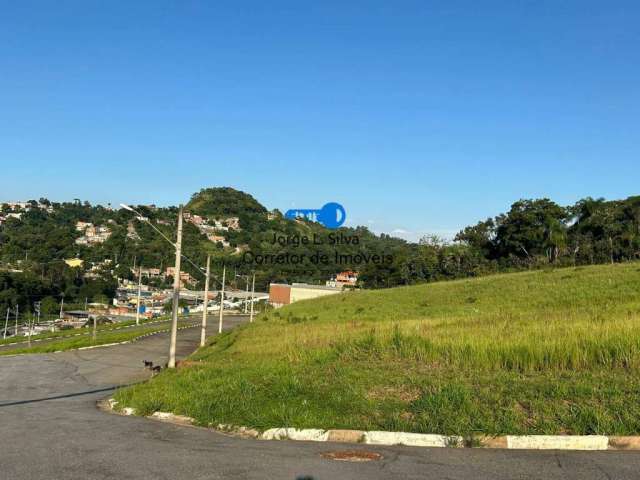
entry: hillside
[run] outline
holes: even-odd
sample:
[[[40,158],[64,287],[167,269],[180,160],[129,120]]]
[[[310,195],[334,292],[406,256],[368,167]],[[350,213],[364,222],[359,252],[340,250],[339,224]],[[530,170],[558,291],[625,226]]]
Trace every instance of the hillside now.
[[[146,414],[159,409],[192,416],[203,425],[222,423],[260,427],[348,428],[454,434],[562,434],[639,434],[640,426],[640,263],[537,271],[382,290],[353,292],[307,301],[262,314],[255,324],[216,338],[192,357],[202,365],[164,373],[148,383],[123,390],[116,395],[121,402]]]
[[[267,209],[262,205],[252,196],[244,192],[228,187],[220,187],[216,188],[206,188],[193,195],[188,203],[185,207],[186,210],[198,215],[214,218],[221,218],[233,216],[239,216],[247,214],[267,214]]]

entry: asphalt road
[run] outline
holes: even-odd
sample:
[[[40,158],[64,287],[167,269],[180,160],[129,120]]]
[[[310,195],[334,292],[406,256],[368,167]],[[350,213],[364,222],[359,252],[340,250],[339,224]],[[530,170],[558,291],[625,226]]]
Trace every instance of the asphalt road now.
[[[520,479],[619,480],[640,478],[640,454],[631,452],[551,452],[463,449],[435,449],[400,447],[378,447],[305,442],[244,440],[197,428],[181,427],[140,418],[119,416],[99,411],[95,405],[98,399],[108,397],[113,386],[145,379],[149,373],[142,369],[142,359],[165,363],[168,337],[162,333],[132,344],[58,354],[0,357],[0,478],[9,480],[62,479],[168,479],[172,480],[239,479],[410,479],[513,480]],[[322,458],[321,453],[341,450],[375,451],[383,455],[382,460],[363,463],[341,462]],[[183,358],[194,349],[199,337],[199,329],[180,331],[178,353]],[[233,317],[226,323],[229,327],[246,319]]]

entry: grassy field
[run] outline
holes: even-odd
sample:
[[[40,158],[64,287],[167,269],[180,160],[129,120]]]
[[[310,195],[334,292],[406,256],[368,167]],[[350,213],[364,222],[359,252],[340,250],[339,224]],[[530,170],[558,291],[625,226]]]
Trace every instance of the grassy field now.
[[[215,338],[191,357],[201,364],[180,370],[163,373],[150,382],[117,392],[122,405],[136,407],[142,414],[160,410],[193,416],[201,425],[224,423],[257,427],[351,428],[453,434],[639,434],[640,426],[640,263],[529,272],[376,291],[360,291],[301,302],[260,316],[255,323]]]

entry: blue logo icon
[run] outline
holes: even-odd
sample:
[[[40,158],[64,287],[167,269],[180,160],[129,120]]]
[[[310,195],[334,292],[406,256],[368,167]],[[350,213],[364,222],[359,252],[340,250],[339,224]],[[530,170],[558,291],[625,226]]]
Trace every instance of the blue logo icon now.
[[[346,219],[346,212],[342,205],[334,202],[326,203],[321,209],[290,209],[285,214],[285,218],[292,219],[304,218],[310,221],[315,221],[320,223],[330,229],[336,229],[343,225]]]

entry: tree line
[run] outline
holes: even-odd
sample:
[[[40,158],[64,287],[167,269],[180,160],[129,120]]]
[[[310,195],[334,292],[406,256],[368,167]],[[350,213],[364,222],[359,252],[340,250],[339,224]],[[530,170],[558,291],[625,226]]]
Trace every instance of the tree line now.
[[[507,212],[465,228],[458,233],[452,243],[433,236],[424,237],[418,244],[409,244],[404,248],[398,250],[394,264],[383,268],[367,268],[361,276],[365,285],[371,287],[387,287],[429,281],[477,276],[486,274],[536,268],[587,265],[623,262],[640,259],[640,195],[623,200],[609,201],[602,199],[585,198],[570,206],[561,206],[549,199],[526,199],[515,202]]]

